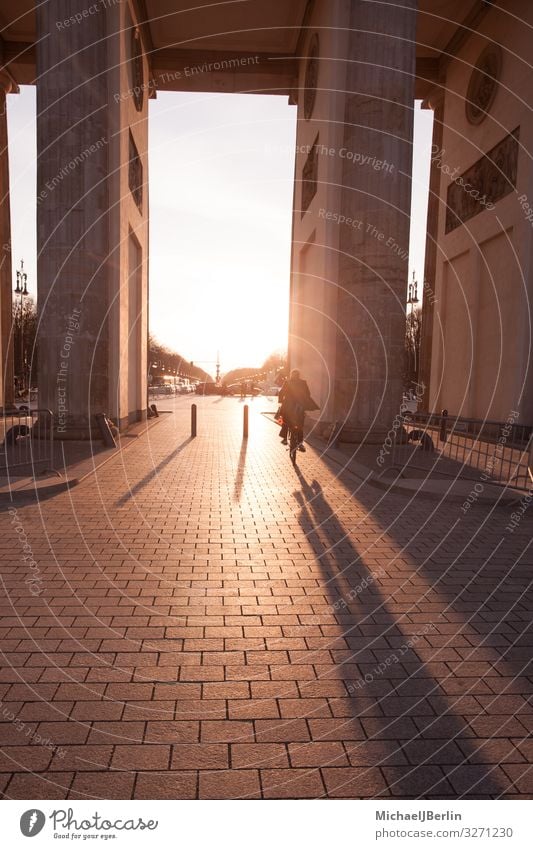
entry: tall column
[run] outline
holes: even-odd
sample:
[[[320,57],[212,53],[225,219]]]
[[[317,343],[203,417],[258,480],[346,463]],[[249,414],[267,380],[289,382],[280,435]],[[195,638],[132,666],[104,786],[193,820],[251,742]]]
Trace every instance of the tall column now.
[[[427,220],[426,249],[425,255],[420,354],[419,383],[424,385],[421,407],[424,411],[429,411],[432,345],[433,345],[433,328],[435,296],[435,280],[437,256],[438,225],[440,201],[440,185],[441,171],[436,165],[440,160],[436,155],[442,148],[442,142],[444,122],[444,90],[439,88],[428,99],[428,107],[434,110],[434,117],[428,205]]]
[[[109,195],[107,180],[108,115],[106,17],[104,12],[84,17],[80,22],[61,30],[61,23],[84,10],[85,0],[49,0],[36,6],[37,32],[37,203],[39,341],[39,405],[53,410],[59,431],[64,424],[68,437],[87,437],[94,413],[108,412],[107,348]]]
[[[341,213],[361,225],[340,228],[337,312],[338,329],[334,387],[335,395],[335,418],[343,425],[342,438],[347,441],[380,441],[389,429],[401,403],[403,381],[410,212],[417,0],[407,0],[400,5],[351,1],[350,8],[350,30],[346,68],[346,87],[343,148],[354,155],[343,159]]]
[[[49,0],[36,6],[37,32],[37,210],[39,341],[39,403],[55,412],[56,434],[63,439],[87,438],[95,429],[95,414],[104,412],[122,428],[141,417],[146,409],[145,349],[141,344],[128,347],[132,330],[138,337],[146,326],[147,206],[146,173],[147,103],[135,100],[133,89],[142,92],[141,78],[146,76],[146,62],[127,3],[97,4],[88,16],[85,0]],[[134,276],[129,264],[133,239],[143,267]]]
[[[11,249],[10,192],[8,146],[7,113],[7,95],[18,89],[7,73],[0,72],[0,407],[6,410],[14,406],[13,364],[12,315],[12,272]]]

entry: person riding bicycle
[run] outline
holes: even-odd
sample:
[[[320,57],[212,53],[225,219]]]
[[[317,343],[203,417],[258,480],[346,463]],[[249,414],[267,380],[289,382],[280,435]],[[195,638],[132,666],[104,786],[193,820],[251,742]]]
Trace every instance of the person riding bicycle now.
[[[283,423],[279,434],[282,439],[282,444],[287,444],[287,433],[289,429],[296,435],[298,450],[305,452],[305,447],[303,443],[303,433],[305,410],[318,410],[318,406],[312,399],[307,382],[300,377],[299,369],[293,369],[288,380],[283,384],[278,396],[281,407],[280,412]]]

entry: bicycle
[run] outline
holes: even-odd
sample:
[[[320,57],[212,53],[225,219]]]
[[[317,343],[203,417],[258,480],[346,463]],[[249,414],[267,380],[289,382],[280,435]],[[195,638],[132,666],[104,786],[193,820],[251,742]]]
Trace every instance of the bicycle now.
[[[289,456],[291,461],[293,465],[296,465],[296,458],[299,442],[298,436],[299,436],[297,429],[293,429],[289,426],[287,434],[289,446]]]

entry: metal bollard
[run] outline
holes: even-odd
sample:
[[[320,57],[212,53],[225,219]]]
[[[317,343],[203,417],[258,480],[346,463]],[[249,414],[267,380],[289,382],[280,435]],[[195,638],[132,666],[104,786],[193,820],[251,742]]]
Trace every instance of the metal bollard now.
[[[249,423],[249,409],[248,405],[244,405],[243,410],[243,439],[248,439]]]
[[[191,438],[196,437],[197,433],[197,405],[192,403],[191,410]]]
[[[443,408],[441,415],[442,416],[441,421],[439,438],[441,442],[446,442],[447,438],[447,422],[448,410]]]

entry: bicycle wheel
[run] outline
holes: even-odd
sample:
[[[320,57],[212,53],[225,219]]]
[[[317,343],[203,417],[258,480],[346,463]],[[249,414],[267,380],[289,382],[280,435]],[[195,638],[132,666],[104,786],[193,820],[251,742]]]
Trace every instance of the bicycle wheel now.
[[[296,465],[297,446],[298,444],[297,439],[297,435],[295,431],[291,430],[289,437],[289,454],[292,464]]]

